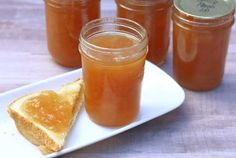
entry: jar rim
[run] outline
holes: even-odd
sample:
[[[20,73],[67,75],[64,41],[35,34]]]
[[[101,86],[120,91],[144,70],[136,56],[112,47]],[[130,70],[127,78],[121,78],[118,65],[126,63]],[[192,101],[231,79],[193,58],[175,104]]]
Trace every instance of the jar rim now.
[[[158,5],[160,3],[159,0],[155,1],[151,0],[147,1],[148,0],[128,0],[127,3],[138,6],[149,6]]]
[[[154,1],[152,0],[153,1],[139,0],[140,1],[134,0],[115,0],[117,4],[122,6],[126,8],[127,9],[141,10],[140,11],[144,10],[144,7],[148,7],[148,9],[155,10],[162,10],[166,8],[170,8],[171,7],[173,3],[172,0],[167,0],[164,2],[163,2],[159,0]]]
[[[90,2],[95,0],[89,0],[89,2],[82,0],[44,0],[44,2],[50,4],[48,5],[58,6],[56,5],[61,6],[70,6],[77,5],[84,6],[88,4],[88,3],[92,3]],[[101,0],[96,0],[99,1]]]
[[[105,17],[107,18],[102,18],[93,20],[84,25],[82,29],[81,28],[80,43],[81,44],[85,45],[84,44],[91,49],[95,49],[99,51],[100,52],[106,53],[107,52],[120,52],[128,50],[131,50],[139,46],[143,43],[148,41],[147,33],[145,28],[136,22],[133,21],[129,19],[116,17],[117,18],[111,17]],[[108,23],[115,25],[115,22],[118,22],[118,26],[124,26],[128,27],[133,30],[135,29],[139,29],[139,32],[137,32],[141,35],[142,39],[138,40],[134,45],[126,47],[118,48],[108,48],[99,46],[92,44],[86,39],[85,34],[89,29],[91,29],[99,24],[110,24]],[[135,27],[137,28],[133,28],[128,25],[127,26],[128,22],[130,24],[137,26]],[[120,24],[124,22],[126,22],[127,24],[126,25]],[[104,32],[108,32],[110,31],[106,31]],[[114,30],[113,32],[115,32]]]

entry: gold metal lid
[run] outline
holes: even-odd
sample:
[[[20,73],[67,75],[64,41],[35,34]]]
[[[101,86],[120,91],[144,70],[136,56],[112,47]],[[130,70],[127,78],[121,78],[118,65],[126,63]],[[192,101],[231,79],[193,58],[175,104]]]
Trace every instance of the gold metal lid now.
[[[204,19],[215,19],[226,16],[233,12],[234,12],[235,5],[233,0],[174,0],[174,6],[179,12],[188,15],[186,16],[191,16],[195,18]]]

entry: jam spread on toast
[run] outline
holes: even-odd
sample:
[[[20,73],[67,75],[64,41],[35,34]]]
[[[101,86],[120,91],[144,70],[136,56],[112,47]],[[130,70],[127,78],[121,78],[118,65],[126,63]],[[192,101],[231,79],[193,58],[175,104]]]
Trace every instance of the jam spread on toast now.
[[[54,132],[58,133],[62,133],[69,127],[73,113],[73,105],[72,105],[65,99],[64,98],[53,91],[44,91],[39,95],[35,96],[28,99],[24,102],[23,109],[34,121],[49,129]]]

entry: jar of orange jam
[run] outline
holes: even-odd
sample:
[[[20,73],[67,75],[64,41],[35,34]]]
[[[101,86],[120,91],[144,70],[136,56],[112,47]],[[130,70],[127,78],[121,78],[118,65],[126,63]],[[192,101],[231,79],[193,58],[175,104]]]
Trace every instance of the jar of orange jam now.
[[[158,65],[160,65],[164,63],[168,51],[169,43],[169,36],[170,22],[171,8],[173,1],[171,0],[116,0],[117,8],[117,16],[120,17],[127,18],[133,20],[137,22],[146,28],[147,31],[149,36],[149,51],[147,55],[147,59],[152,62]]]
[[[47,36],[48,48],[51,55],[56,62],[64,66],[71,67],[81,67],[81,58],[78,52],[78,46],[80,31],[83,25],[89,21],[100,17],[100,0],[45,0],[45,12],[46,16]]]
[[[144,73],[144,67],[148,41],[145,29],[140,25],[128,19],[116,18],[104,18],[96,20],[90,22],[84,26],[81,32],[79,49],[82,56],[82,63],[83,77],[85,85],[85,108],[91,120],[98,124],[106,126],[120,126],[125,125],[133,121],[137,116],[139,112],[140,102],[141,85]]]
[[[201,91],[210,90],[218,86],[223,78],[225,63],[228,47],[231,29],[234,22],[234,0],[174,0],[173,17],[173,70],[175,78],[183,87],[193,90]]]

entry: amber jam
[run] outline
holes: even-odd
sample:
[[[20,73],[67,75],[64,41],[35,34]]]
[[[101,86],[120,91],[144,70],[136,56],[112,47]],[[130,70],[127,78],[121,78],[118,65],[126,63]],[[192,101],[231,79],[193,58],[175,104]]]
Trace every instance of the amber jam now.
[[[212,1],[196,0],[187,1],[181,0],[174,0],[173,19],[173,70],[175,78],[179,84],[188,89],[201,91],[206,90],[211,90],[219,85],[223,77],[226,57],[228,48],[231,27],[234,22],[234,2],[231,0],[210,0]]]
[[[51,130],[57,133],[63,133],[69,126],[70,125],[73,113],[73,105],[72,105],[67,101],[63,99],[63,98],[53,91],[43,91],[41,94],[28,99],[24,102],[23,109],[34,121]]]
[[[149,51],[147,55],[147,59],[156,64],[159,65],[163,64],[165,60],[168,49],[169,43],[170,18],[171,12],[172,0],[116,0],[117,8],[117,16],[120,17],[127,18],[135,21],[145,27],[148,33],[149,39]]]
[[[86,25],[82,31],[81,38],[80,51],[82,55],[82,60],[83,76],[85,84],[85,106],[91,120],[101,125],[110,126],[119,126],[127,124],[133,121],[138,116],[140,104],[141,87],[144,71],[144,66],[147,49],[147,39],[145,30],[138,24],[126,19],[108,18],[104,19],[96,20]]]
[[[100,17],[100,0],[45,0],[45,9],[47,29],[47,36],[48,48],[50,53],[55,61],[60,64],[64,66],[71,67],[81,67],[81,58],[77,48],[78,46],[80,31],[83,25],[89,21]]]

